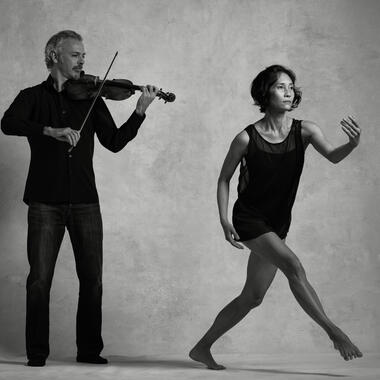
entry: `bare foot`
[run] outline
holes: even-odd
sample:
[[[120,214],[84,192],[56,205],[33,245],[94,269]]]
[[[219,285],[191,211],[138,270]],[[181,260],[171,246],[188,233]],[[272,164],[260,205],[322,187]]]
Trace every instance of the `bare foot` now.
[[[345,334],[338,328],[337,327],[337,331],[330,335],[330,339],[333,341],[334,347],[335,349],[339,351],[344,360],[353,360],[351,359],[362,357],[363,355],[359,349],[353,344],[346,334]]]
[[[222,365],[220,365],[216,363],[212,356],[209,348],[198,346],[197,345],[189,352],[189,357],[195,361],[201,362],[202,363],[206,365],[208,369],[217,370],[223,370],[226,368]]]

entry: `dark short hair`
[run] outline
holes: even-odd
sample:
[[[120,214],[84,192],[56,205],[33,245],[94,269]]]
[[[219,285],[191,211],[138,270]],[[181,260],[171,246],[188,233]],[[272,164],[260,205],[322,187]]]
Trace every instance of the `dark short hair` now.
[[[71,30],[64,30],[57,33],[50,38],[46,44],[44,54],[45,52],[45,63],[48,69],[52,68],[54,62],[53,61],[51,55],[54,50],[57,54],[57,51],[59,48],[61,43],[65,40],[70,38],[75,39],[79,41],[83,41],[81,35]]]
[[[273,65],[268,67],[257,75],[252,82],[251,87],[251,95],[254,101],[255,105],[260,106],[260,112],[265,112],[267,107],[269,103],[270,97],[269,89],[277,80],[281,73],[287,74],[291,79],[293,83],[295,96],[292,105],[292,109],[297,108],[301,101],[302,95],[300,88],[295,86],[296,77],[295,73],[291,70],[281,65]]]

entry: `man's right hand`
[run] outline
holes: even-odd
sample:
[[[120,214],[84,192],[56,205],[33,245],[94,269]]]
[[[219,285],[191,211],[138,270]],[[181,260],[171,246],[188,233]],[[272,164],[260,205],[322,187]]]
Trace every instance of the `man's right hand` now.
[[[77,130],[72,129],[68,127],[66,128],[60,128],[44,127],[43,134],[47,136],[49,136],[56,139],[57,140],[66,142],[75,147],[77,144],[80,138],[80,132]]]

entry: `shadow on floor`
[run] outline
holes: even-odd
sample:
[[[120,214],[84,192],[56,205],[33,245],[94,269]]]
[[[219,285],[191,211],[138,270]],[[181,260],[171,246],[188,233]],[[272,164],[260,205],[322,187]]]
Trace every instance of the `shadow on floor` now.
[[[5,364],[16,365],[20,365],[25,366],[26,364],[26,362],[11,360],[0,360],[0,364]]]
[[[350,376],[339,374],[328,373],[314,372],[294,371],[279,370],[273,369],[265,369],[253,368],[249,369],[245,368],[247,369],[240,369],[238,370],[245,371],[249,371],[263,373],[275,373],[280,374],[301,375],[309,375],[318,376],[337,377],[348,377]]]
[[[179,359],[165,359],[151,358],[144,356],[133,357],[123,356],[108,356],[109,361],[111,365],[142,367],[148,367],[171,368],[191,368],[198,367],[197,363],[185,358],[183,360]]]
[[[191,368],[200,368],[199,363],[192,362],[191,360],[181,359],[166,359],[152,358],[145,356],[133,356],[133,357],[114,355],[107,355],[106,357],[109,361],[108,365],[113,366],[128,367],[155,368],[161,368],[165,369],[174,368],[178,369]],[[55,363],[59,362],[63,364],[75,363],[77,365],[75,357],[68,357],[64,358],[52,358]]]
[[[109,360],[109,365],[114,366],[128,367],[139,368],[137,367],[146,368],[179,369],[206,369],[204,365],[185,358],[183,359],[168,359],[150,358],[146,356],[137,356],[132,357],[115,355],[107,356]],[[254,368],[238,368],[229,366],[226,370],[233,371],[249,371],[261,373],[286,374],[287,375],[309,375],[314,376],[339,377],[348,377],[347,375],[318,372],[294,371],[276,369]],[[71,362],[75,359],[66,359],[65,362],[69,361]]]
[[[144,356],[131,357],[125,356],[118,356],[108,356],[109,361],[109,365],[114,366],[138,368],[151,368],[174,369],[201,369],[206,367],[204,365],[185,359],[167,359],[151,358]],[[231,367],[227,367],[227,371],[236,372],[252,372],[273,374],[286,375],[308,375],[313,376],[340,377],[349,377],[349,376],[340,374],[317,372],[295,371],[265,368],[247,368]],[[77,365],[75,358],[69,357],[62,360],[53,359],[56,366],[59,362],[64,365],[71,364]],[[21,366],[26,366],[25,362],[14,360],[0,360],[0,364],[5,364]]]

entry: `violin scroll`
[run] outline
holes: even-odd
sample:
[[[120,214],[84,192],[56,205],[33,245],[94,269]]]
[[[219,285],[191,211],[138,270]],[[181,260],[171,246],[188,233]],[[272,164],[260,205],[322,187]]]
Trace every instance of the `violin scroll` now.
[[[163,99],[165,103],[170,102],[174,102],[176,98],[176,97],[174,93],[167,92],[163,92],[161,88],[157,94],[157,96],[159,99]]]

